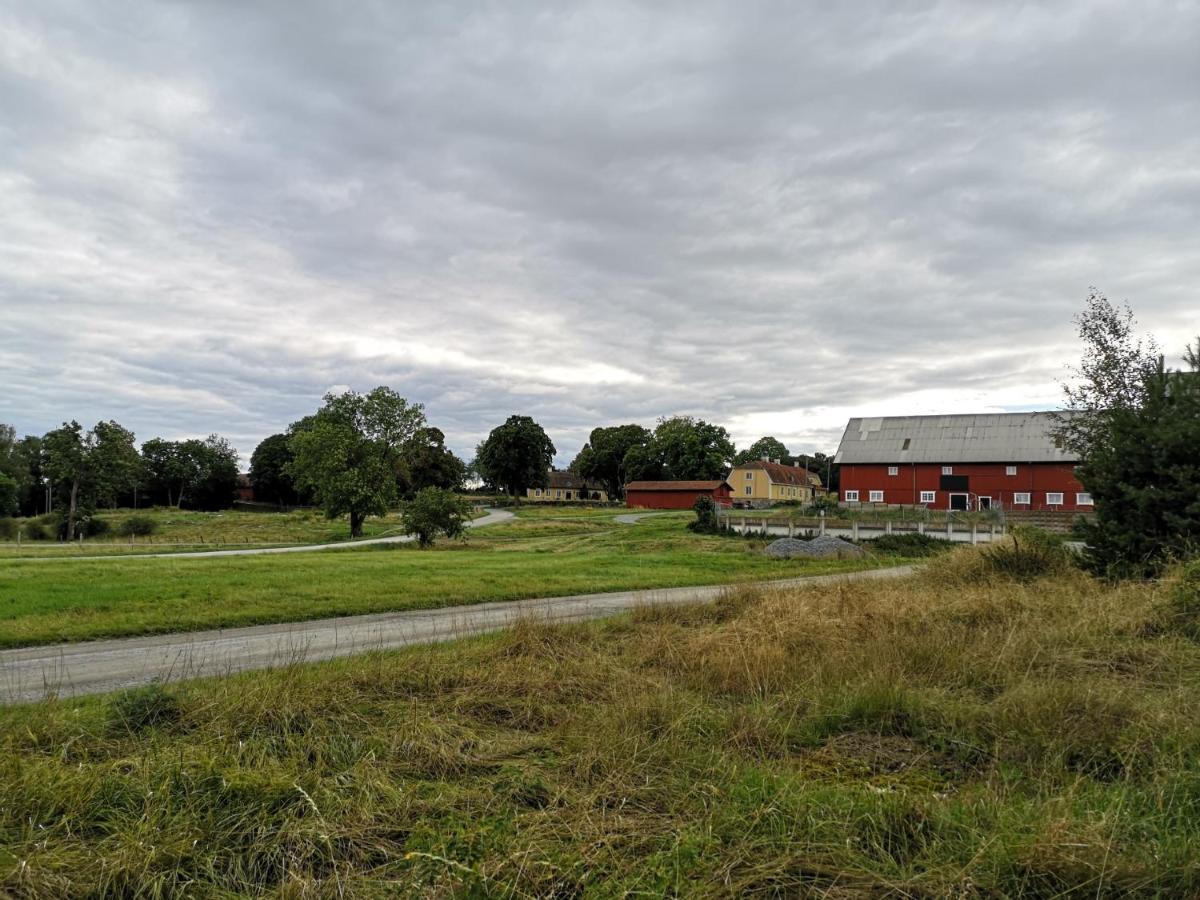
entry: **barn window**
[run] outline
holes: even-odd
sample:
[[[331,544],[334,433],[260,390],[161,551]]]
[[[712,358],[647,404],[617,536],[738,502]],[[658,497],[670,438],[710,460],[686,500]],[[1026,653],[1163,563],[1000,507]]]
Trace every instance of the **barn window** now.
[[[936,492],[932,491],[920,491],[920,503],[932,503],[936,502]]]
[[[953,466],[942,466],[941,471],[941,475],[953,475]]]
[[[1047,492],[1046,497],[1046,503],[1049,505],[1063,505],[1063,492]]]
[[[1090,506],[1094,505],[1092,495],[1086,492],[1081,492],[1076,494],[1076,505],[1083,506]]]
[[[859,499],[859,491],[855,490],[846,490],[844,498],[846,502],[857,502]]]
[[[905,438],[902,446],[902,450],[909,450],[911,443],[911,438]]]
[[[881,490],[871,490],[869,493],[869,502],[883,502],[884,498],[884,492]]]
[[[888,476],[898,476],[898,466],[888,466]]]
[[[1013,476],[1017,475],[1017,466],[1013,465],[1007,465],[1006,468],[1006,476]]]
[[[1031,494],[1028,492],[1015,492],[1013,499],[1014,504],[1019,505],[1028,505],[1031,501]]]

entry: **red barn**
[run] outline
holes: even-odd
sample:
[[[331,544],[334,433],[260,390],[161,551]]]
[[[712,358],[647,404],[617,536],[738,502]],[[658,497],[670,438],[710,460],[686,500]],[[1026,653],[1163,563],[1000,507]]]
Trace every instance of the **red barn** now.
[[[691,509],[699,496],[710,496],[718,506],[728,507],[731,503],[732,488],[725,480],[699,481],[673,480],[675,481],[639,481],[631,482],[626,485],[626,505],[631,508],[637,507],[655,509]]]
[[[850,419],[834,460],[840,467],[840,499],[843,505],[921,505],[940,510],[988,509],[1091,511],[1092,499],[1075,476],[1076,457],[1055,438],[1058,414],[1043,412],[996,414],[859,418]]]

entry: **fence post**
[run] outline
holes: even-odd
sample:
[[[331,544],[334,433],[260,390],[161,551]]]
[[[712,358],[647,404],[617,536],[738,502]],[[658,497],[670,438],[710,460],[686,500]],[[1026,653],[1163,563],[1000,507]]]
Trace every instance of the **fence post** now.
[[[787,529],[788,538],[794,538],[794,534],[795,528],[794,521],[789,518],[788,523]]]
[[[974,522],[971,525],[971,544],[973,545],[977,544],[977,526]]]
[[[891,520],[887,520],[885,523],[885,534],[891,534],[893,530],[893,525]]]
[[[857,519],[852,521],[852,539],[857,541],[859,537],[859,523]]]
[[[953,520],[947,517],[947,525],[946,527],[947,539],[952,540],[953,530]]]
[[[920,536],[925,534],[925,522],[922,520],[918,520],[917,525],[917,532]]]
[[[819,526],[819,535],[824,536],[826,532],[826,527],[825,512],[823,509],[820,511]]]

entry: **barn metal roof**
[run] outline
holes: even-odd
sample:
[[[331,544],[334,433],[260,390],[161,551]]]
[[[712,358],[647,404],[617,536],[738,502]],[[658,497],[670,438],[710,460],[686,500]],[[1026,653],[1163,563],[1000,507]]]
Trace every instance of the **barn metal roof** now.
[[[1076,454],[1057,445],[1053,433],[1061,423],[1057,417],[1071,413],[1021,412],[1017,413],[855,418],[849,421],[834,461],[840,464],[872,464],[1002,462],[1009,463],[1052,462],[1075,462]]]

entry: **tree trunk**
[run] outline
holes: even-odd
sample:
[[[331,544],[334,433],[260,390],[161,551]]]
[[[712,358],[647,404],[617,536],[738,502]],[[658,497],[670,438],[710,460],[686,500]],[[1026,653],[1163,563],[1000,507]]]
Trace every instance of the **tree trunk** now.
[[[75,534],[75,522],[79,484],[78,477],[72,483],[70,495],[67,524],[67,542],[73,541]]]
[[[357,538],[362,536],[363,524],[365,517],[362,513],[352,510],[350,513],[350,518],[351,538]]]

